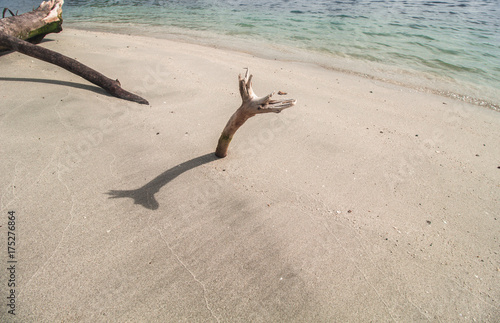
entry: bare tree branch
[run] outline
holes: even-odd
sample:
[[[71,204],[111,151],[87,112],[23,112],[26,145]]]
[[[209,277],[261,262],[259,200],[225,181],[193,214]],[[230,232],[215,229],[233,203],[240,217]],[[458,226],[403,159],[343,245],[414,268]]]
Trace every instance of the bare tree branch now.
[[[149,104],[147,100],[123,89],[119,81],[111,79],[91,68],[71,58],[40,46],[34,45],[30,42],[36,43],[41,41],[46,34],[53,32],[60,32],[62,29],[62,8],[63,0],[49,0],[41,3],[39,7],[33,11],[17,16],[9,17],[0,19],[0,48],[13,50],[21,53],[59,66],[73,73],[102,88],[111,94],[119,98],[143,104]]]
[[[253,75],[249,75],[249,69],[247,69],[244,78],[239,74],[239,89],[242,100],[242,104],[230,118],[225,127],[219,139],[215,154],[218,157],[222,158],[226,157],[229,145],[235,133],[249,118],[255,116],[256,114],[271,113],[269,112],[279,113],[283,110],[291,107],[295,105],[297,101],[293,99],[281,100],[273,100],[271,99],[275,92],[272,93],[264,97],[258,97],[254,92],[252,88],[252,81]]]

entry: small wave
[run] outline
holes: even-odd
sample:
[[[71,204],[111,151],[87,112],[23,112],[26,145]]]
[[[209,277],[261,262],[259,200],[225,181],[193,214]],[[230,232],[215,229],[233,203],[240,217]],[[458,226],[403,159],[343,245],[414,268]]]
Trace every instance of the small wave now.
[[[303,36],[295,35],[291,35],[293,36],[289,37],[289,39],[296,40],[307,40],[307,41],[311,40],[311,38]]]
[[[388,48],[392,48],[392,45],[391,45],[387,43],[377,42],[375,40],[374,44],[384,47]]]
[[[390,37],[395,35],[391,33],[382,33],[372,32],[368,32],[364,31],[363,34],[370,36],[385,37]]]
[[[398,32],[397,34],[401,36],[406,37],[418,38],[426,40],[432,41],[436,40],[434,38],[427,35],[419,34],[415,34],[403,32]]]
[[[425,64],[426,62],[427,61],[418,56],[414,55],[397,52],[389,52],[388,54],[393,57],[410,61],[419,62],[417,63]]]
[[[364,60],[372,62],[382,62],[383,60],[379,57],[367,54],[351,53],[346,53],[347,56],[350,57],[362,60]]]
[[[437,1],[431,1],[423,3],[424,6],[433,6],[446,4],[450,4],[449,2]]]
[[[425,29],[429,26],[418,24],[410,24],[407,26],[413,29]]]
[[[455,56],[458,56],[463,54],[463,52],[457,50],[441,48],[439,47],[435,47],[436,49],[442,53]]]
[[[490,58],[496,58],[494,59],[498,58],[498,57],[490,53],[483,53],[482,56]],[[500,68],[496,67],[493,68],[496,68],[500,70]]]
[[[430,65],[431,66],[433,65],[443,67],[448,70],[456,71],[460,72],[461,71],[465,71],[470,73],[479,74],[485,73],[485,71],[479,68],[471,67],[467,67],[462,65],[454,64],[447,62],[444,61],[440,59],[432,59],[434,60],[427,61]]]
[[[335,18],[343,18],[353,19],[357,18],[354,16],[343,14],[339,14],[337,15],[328,15],[328,17]]]
[[[225,32],[225,35],[230,36],[241,36],[250,35],[254,35],[254,32],[250,31],[234,30],[229,30]]]
[[[247,23],[236,23],[236,27],[237,26],[245,28],[254,28],[255,26],[255,25]]]

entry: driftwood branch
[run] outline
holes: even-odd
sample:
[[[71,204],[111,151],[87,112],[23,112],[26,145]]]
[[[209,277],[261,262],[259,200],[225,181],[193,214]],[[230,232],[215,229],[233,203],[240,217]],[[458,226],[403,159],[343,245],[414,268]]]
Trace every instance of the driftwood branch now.
[[[274,112],[275,113],[279,113],[283,110],[291,107],[295,105],[297,101],[293,99],[279,100],[273,100],[271,99],[275,92],[272,93],[264,97],[258,97],[254,92],[252,88],[252,75],[249,74],[249,69],[247,69],[244,78],[239,74],[239,89],[242,100],[242,104],[231,117],[223,130],[218,142],[215,154],[216,156],[221,158],[226,157],[229,145],[236,131],[250,118],[258,114]]]
[[[6,8],[5,7],[2,14],[2,18],[5,18],[5,15],[7,11],[12,15],[10,16],[15,16],[17,15],[17,11],[15,15],[10,9]]]
[[[90,82],[101,87],[109,93],[119,98],[143,104],[149,104],[147,100],[139,96],[124,90],[118,80],[113,80],[77,61],[76,60],[56,52],[7,35],[0,33],[0,46],[7,46],[11,49],[32,57],[54,64],[80,76]]]
[[[34,43],[39,43],[48,33],[57,33],[62,31],[62,6],[65,1],[62,0],[43,1],[40,6],[33,11],[19,15],[14,15],[11,10],[5,8],[3,11],[3,17],[5,18],[0,19],[0,33],[11,36]],[[0,45],[0,50],[11,49],[9,46]],[[7,10],[11,13],[12,17],[4,17]]]
[[[31,43],[32,42],[36,43],[41,41],[46,34],[53,32],[58,32],[62,30],[62,8],[63,0],[50,0],[42,3],[38,8],[31,12],[16,16],[0,19],[0,48],[13,50],[21,53],[59,66],[73,73],[102,88],[111,94],[119,98],[143,104],[149,104],[147,100],[123,89],[118,80],[113,80],[77,61],[64,55]]]

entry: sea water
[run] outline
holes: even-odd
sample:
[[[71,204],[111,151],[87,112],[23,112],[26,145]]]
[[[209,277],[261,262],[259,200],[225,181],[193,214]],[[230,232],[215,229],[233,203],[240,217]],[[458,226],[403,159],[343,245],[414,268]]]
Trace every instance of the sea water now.
[[[496,109],[500,107],[500,0],[447,0],[439,1],[417,0],[278,0],[91,0],[65,0],[63,8],[64,25],[79,28],[162,37],[243,51],[267,58],[293,60],[319,64],[325,67],[433,92]],[[25,12],[39,5],[40,0],[0,0],[0,7],[8,7],[14,11]]]

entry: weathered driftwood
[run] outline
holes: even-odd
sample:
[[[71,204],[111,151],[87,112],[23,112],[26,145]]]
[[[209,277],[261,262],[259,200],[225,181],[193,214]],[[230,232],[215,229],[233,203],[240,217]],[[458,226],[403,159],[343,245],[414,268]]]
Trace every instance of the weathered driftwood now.
[[[120,82],[117,80],[113,80],[77,61],[64,55],[60,54],[56,52],[7,35],[0,33],[0,46],[7,46],[11,49],[32,57],[54,64],[67,70],[106,90],[109,93],[119,98],[143,104],[149,104],[148,101],[141,97],[125,90],[121,86]]]
[[[147,100],[123,89],[118,80],[113,80],[77,61],[66,56],[40,46],[34,45],[29,42],[40,42],[46,34],[53,32],[58,32],[62,30],[62,8],[63,0],[53,0],[44,2],[34,11],[17,16],[9,17],[0,19],[0,49],[2,48],[17,51],[23,54],[57,65],[73,73],[102,88],[111,94],[119,98],[143,104],[149,104]]]
[[[62,31],[62,6],[65,1],[62,0],[43,1],[38,8],[30,12],[19,15],[14,15],[0,19],[0,33],[11,36],[34,43],[39,43],[48,33],[57,33]],[[0,46],[0,50],[11,49],[8,47],[4,46]],[[4,16],[7,8],[6,7],[3,12]],[[13,13],[9,10],[12,15]]]
[[[219,139],[215,154],[218,157],[222,158],[226,157],[229,145],[236,131],[250,118],[258,114],[274,112],[275,113],[279,113],[283,110],[291,107],[295,105],[297,101],[293,99],[279,100],[272,100],[271,98],[275,92],[272,93],[264,97],[259,97],[253,92],[252,85],[252,75],[249,75],[249,69],[247,69],[244,78],[239,74],[239,89],[242,100],[242,104],[232,116],[227,123]]]

